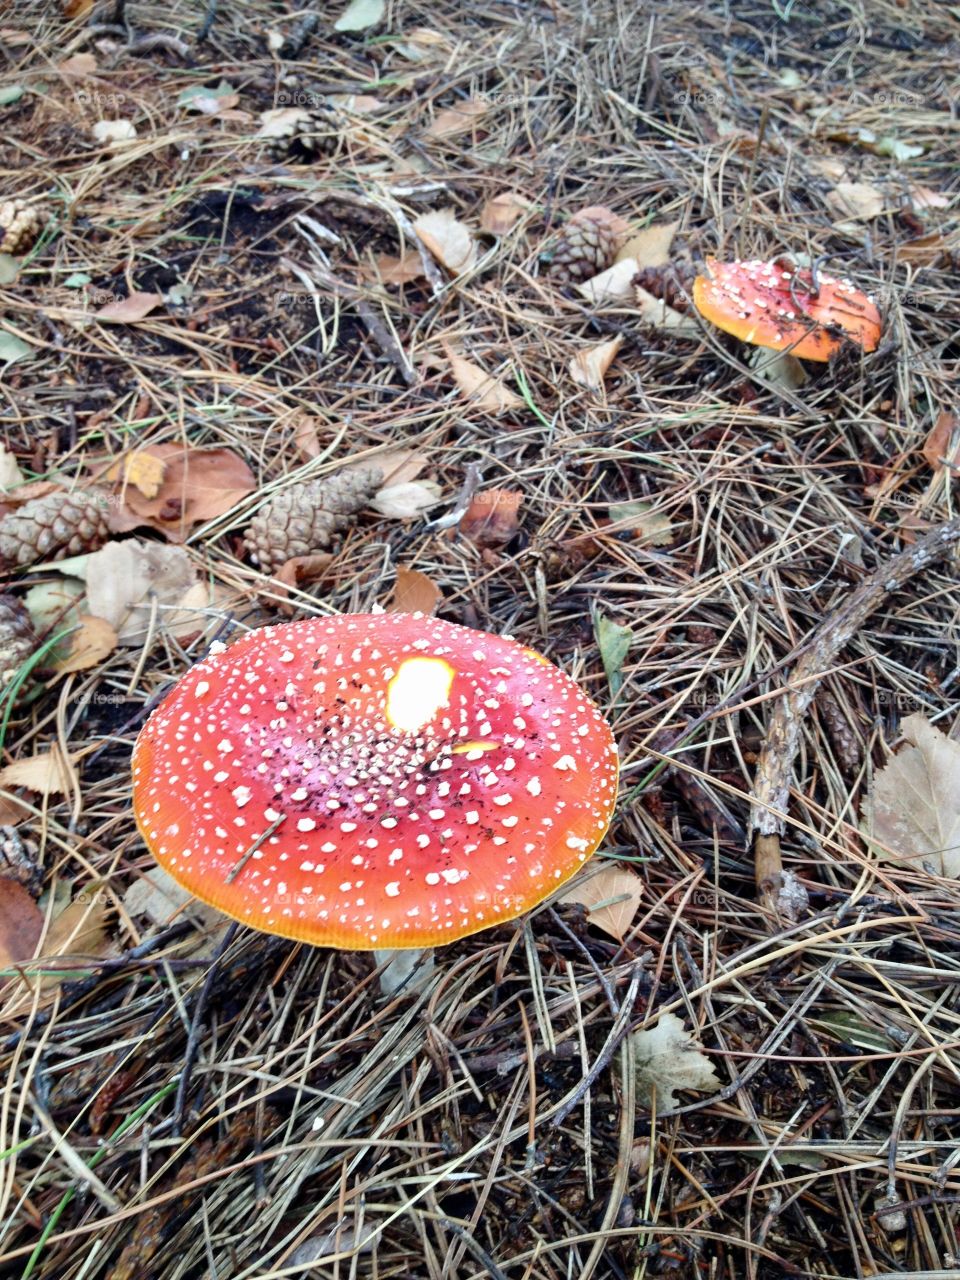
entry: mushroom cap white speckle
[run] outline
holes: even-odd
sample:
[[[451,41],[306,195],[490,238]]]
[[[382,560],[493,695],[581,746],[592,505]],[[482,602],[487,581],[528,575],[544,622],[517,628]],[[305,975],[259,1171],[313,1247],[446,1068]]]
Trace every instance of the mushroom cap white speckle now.
[[[256,630],[192,667],[149,718],[133,749],[134,807],[140,831],[155,858],[189,891],[243,923],[311,943],[360,950],[429,946],[446,943],[524,914],[572,876],[596,849],[608,828],[617,796],[618,762],[612,731],[577,683],[538,654],[510,640],[417,614],[382,613],[310,619]]]

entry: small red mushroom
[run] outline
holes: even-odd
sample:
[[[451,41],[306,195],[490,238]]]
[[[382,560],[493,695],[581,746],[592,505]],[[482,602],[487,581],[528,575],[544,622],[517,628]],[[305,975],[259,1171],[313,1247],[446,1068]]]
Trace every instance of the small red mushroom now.
[[[613,735],[598,710],[572,679],[534,652],[513,641],[414,613],[321,617],[255,630],[192,667],[153,713],[138,737],[133,755],[134,807],[140,831],[154,857],[194,896],[259,929],[320,945],[361,950],[424,948],[458,939],[529,911],[575,873],[597,848],[612,818],[619,772]]]
[[[752,260],[723,263],[707,258],[708,276],[696,276],[692,296],[699,314],[719,328],[748,343],[780,351],[788,349],[795,357],[822,362],[829,360],[849,340],[867,352],[876,350],[881,332],[881,318],[874,301],[848,281],[819,273],[815,280],[811,270],[793,267],[789,263]]]

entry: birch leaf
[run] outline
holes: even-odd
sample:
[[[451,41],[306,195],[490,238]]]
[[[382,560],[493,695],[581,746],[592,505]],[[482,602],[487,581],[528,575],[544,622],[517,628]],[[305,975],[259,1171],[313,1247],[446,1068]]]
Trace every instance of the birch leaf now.
[[[459,275],[473,267],[477,257],[477,246],[470,229],[458,221],[452,210],[445,209],[426,213],[417,218],[413,225],[418,237],[433,257],[452,274]]]
[[[488,373],[484,369],[449,349],[445,348],[455,379],[463,395],[477,407],[490,414],[497,415],[524,408],[524,401],[494,376]]]
[[[577,353],[570,359],[568,367],[571,376],[575,382],[588,389],[598,391],[604,390],[604,378],[624,340],[622,335],[617,335],[610,340],[587,348]]]
[[[608,863],[598,870],[577,876],[569,887],[559,898],[560,902],[583,905],[587,910],[589,922],[618,941],[622,941],[637,914],[643,895],[644,883],[640,877],[627,868]]]

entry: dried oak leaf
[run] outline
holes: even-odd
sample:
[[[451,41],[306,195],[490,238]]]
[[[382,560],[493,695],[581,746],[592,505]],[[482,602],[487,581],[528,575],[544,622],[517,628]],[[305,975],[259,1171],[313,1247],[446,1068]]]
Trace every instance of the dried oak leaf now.
[[[684,1029],[682,1021],[673,1014],[663,1013],[653,1028],[635,1033],[632,1038],[637,1070],[637,1105],[650,1109],[655,1105],[657,1116],[679,1105],[674,1093],[681,1090],[709,1092],[719,1089],[720,1082],[709,1059],[703,1054],[696,1039]]]
[[[153,444],[138,452],[164,463],[163,479],[154,497],[147,497],[134,486],[128,485],[122,490],[123,506],[111,508],[107,521],[114,532],[124,532],[146,525],[160,531],[172,542],[184,542],[196,525],[221,516],[256,489],[256,479],[247,464],[235,453],[226,448],[203,449],[173,443]]]
[[[900,730],[907,742],[876,775],[862,808],[865,830],[879,859],[916,868],[927,867],[936,875],[960,878],[960,742],[946,736],[919,712],[902,719]]]

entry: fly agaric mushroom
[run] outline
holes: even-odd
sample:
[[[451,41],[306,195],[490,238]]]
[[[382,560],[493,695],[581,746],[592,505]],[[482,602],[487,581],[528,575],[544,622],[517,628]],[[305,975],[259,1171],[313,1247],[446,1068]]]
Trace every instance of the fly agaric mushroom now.
[[[536,653],[512,641],[418,614],[382,613],[315,618],[255,630],[193,666],[152,714],[137,739],[133,755],[134,805],[138,826],[153,856],[191,893],[242,923],[317,945],[388,953],[443,944],[522,915],[562,885],[594,852],[611,821],[619,770],[611,729],[576,683]]]
[[[824,363],[840,350],[845,340],[853,342],[869,353],[877,348],[881,332],[881,317],[873,300],[847,281],[792,266],[789,262],[737,261],[725,264],[707,257],[708,276],[695,277],[692,300],[701,315],[722,330],[748,343],[778,351],[788,350],[796,357]]]

